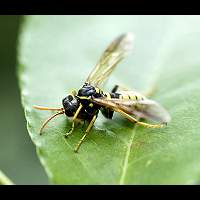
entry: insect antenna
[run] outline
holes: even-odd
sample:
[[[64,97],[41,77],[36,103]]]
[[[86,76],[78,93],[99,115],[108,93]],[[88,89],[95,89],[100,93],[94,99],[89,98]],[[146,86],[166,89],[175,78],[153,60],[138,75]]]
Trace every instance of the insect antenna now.
[[[40,132],[40,136],[41,135],[44,128],[47,124],[49,122],[54,118],[57,116],[65,113],[65,111],[60,111],[62,112],[59,112],[55,114],[50,117],[45,121],[40,129],[39,134]]]
[[[63,108],[51,108],[40,106],[33,106],[33,108],[40,110],[50,110],[55,111],[53,110],[58,111],[62,111],[65,109]]]
[[[40,133],[41,136],[42,132],[42,131],[49,121],[50,121],[57,116],[65,113],[64,108],[51,108],[39,106],[33,106],[33,108],[40,110],[48,110],[57,111],[61,111],[59,112],[58,112],[50,117],[45,121],[40,129],[39,133]]]

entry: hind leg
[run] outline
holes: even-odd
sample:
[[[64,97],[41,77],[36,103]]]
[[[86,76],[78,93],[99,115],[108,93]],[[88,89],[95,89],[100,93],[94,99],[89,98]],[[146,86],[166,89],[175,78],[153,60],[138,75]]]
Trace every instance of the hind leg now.
[[[115,111],[113,111],[108,108],[102,108],[101,111],[104,116],[105,117],[109,119],[112,119],[114,112]],[[115,85],[111,91],[111,93],[114,93],[118,90],[119,86],[120,85]]]
[[[157,90],[157,86],[155,85],[154,84],[151,88],[143,92],[141,92],[144,96],[149,97],[151,97]],[[120,88],[121,90],[126,91],[132,91],[132,90],[124,86],[115,85],[112,90],[111,92],[114,93]]]
[[[131,89],[124,85],[115,85],[112,90],[111,92],[114,93],[119,89],[122,91],[133,91],[133,89]]]
[[[145,127],[148,128],[161,128],[165,126],[165,124],[150,124],[139,121],[137,121],[139,120],[135,118],[121,110],[117,108],[114,110],[119,113],[126,118],[131,122]]]
[[[118,90],[119,86],[120,85],[115,85],[113,89],[112,88],[111,92],[114,93]]]
[[[108,109],[110,108],[102,108],[101,111],[104,116],[105,117],[109,119],[112,119],[114,112],[115,111]],[[115,85],[111,91],[111,93],[116,93],[119,88],[124,91],[129,91],[131,90],[126,87],[124,86],[119,85],[121,86],[117,85]]]

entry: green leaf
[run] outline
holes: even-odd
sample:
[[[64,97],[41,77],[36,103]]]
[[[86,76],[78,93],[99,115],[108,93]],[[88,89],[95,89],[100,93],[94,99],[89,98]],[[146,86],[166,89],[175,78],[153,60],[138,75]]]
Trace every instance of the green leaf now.
[[[14,183],[3,173],[0,169],[0,185],[13,185]]]
[[[23,25],[19,43],[19,61],[18,72],[22,99],[29,133],[36,146],[39,158],[47,173],[52,183],[59,184],[198,184],[200,180],[200,133],[200,114],[199,110],[200,104],[200,55],[200,35],[199,16],[28,16]],[[42,105],[50,107],[61,107],[63,98],[73,89],[79,90],[89,73],[96,63],[103,51],[112,40],[120,34],[127,31],[135,33],[135,48],[134,53],[121,62],[110,78],[104,90],[109,91],[116,84],[124,84],[141,91],[151,89],[155,84],[158,89],[152,98],[162,104],[170,113],[172,120],[167,127],[160,129],[148,129],[135,126],[115,113],[113,120],[104,119],[100,113],[93,129],[82,145],[77,155],[72,151],[83,134],[82,126],[78,125],[73,133],[67,140],[63,136],[70,128],[72,122],[63,115],[50,122],[41,137],[38,132],[44,120],[50,116],[53,112],[33,110],[32,105]]]

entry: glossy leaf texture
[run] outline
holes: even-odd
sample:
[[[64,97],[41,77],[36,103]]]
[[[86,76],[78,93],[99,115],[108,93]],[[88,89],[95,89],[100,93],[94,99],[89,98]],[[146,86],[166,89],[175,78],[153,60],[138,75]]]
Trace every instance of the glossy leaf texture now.
[[[38,156],[52,183],[57,184],[199,184],[200,178],[200,159],[199,155],[200,149],[200,114],[199,110],[200,104],[200,37],[199,16],[141,16],[26,16],[22,28],[19,40],[18,53],[18,74],[22,100],[26,118],[28,131],[32,140],[36,146]],[[116,84],[122,84],[140,91],[145,91],[154,87],[158,88],[152,98],[164,106],[170,113],[172,120],[167,127],[160,129],[151,129],[135,126],[115,113],[113,120],[107,120],[100,114],[92,131],[83,144],[77,154],[72,151],[83,134],[84,127],[80,124],[76,126],[75,131],[68,139],[64,139],[63,134],[70,130],[71,122],[63,115],[55,119],[45,128],[42,137],[38,133],[39,129],[46,118],[54,112],[33,110],[32,105],[38,105],[52,107],[61,107],[63,98],[73,89],[78,90],[82,85],[104,50],[115,37],[124,32],[133,32],[135,36],[134,52],[121,62],[111,76],[103,90],[108,91]]]

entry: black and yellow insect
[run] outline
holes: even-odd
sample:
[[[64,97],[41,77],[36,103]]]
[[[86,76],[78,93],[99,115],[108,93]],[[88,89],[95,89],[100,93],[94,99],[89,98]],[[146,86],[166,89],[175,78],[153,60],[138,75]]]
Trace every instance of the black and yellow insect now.
[[[127,33],[121,35],[114,40],[108,47],[104,52],[99,61],[86,80],[86,81],[82,87],[77,93],[74,91],[69,95],[62,100],[63,108],[49,108],[37,106],[34,106],[35,109],[44,110],[54,110],[58,112],[52,116],[44,122],[40,130],[40,135],[43,129],[50,120],[59,115],[64,114],[69,117],[72,117],[72,126],[69,132],[64,135],[67,136],[73,132],[75,124],[75,119],[85,120],[89,122],[89,124],[83,136],[80,140],[75,148],[75,152],[77,152],[85,138],[87,136],[96,120],[100,109],[102,113],[106,118],[112,119],[114,111],[120,113],[123,117],[127,118],[131,122],[149,128],[161,128],[170,121],[170,117],[167,111],[160,105],[156,102],[148,99],[143,95],[135,91],[126,90],[118,91],[119,87],[115,86],[111,92],[103,92],[100,88],[101,84],[106,80],[118,64],[132,48],[133,35],[131,33]],[[134,116],[141,118],[149,119],[160,123],[158,124],[150,124],[143,122],[137,120]]]

